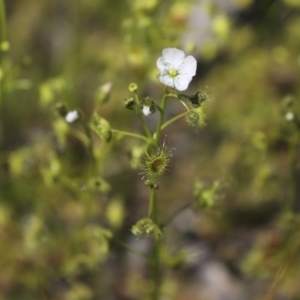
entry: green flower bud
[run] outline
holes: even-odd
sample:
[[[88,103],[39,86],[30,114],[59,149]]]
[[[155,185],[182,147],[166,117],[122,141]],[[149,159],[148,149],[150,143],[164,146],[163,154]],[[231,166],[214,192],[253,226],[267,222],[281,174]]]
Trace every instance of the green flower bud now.
[[[197,108],[201,106],[203,102],[205,102],[206,101],[208,97],[206,93],[203,91],[199,91],[194,95],[190,96],[189,100],[194,108]]]
[[[191,110],[186,113],[186,118],[185,116],[187,124],[192,127],[198,127],[200,118],[199,113],[195,110]]]
[[[140,220],[132,227],[132,230],[131,230],[134,235],[139,237],[144,236],[151,238],[155,240],[160,239],[162,236],[162,232],[159,227],[159,226],[154,223],[150,218],[144,218]]]
[[[128,97],[130,98],[126,98],[123,100],[124,106],[125,108],[130,110],[134,110],[135,106],[135,102],[133,98],[134,97]]]
[[[205,108],[202,106],[195,109],[191,110],[186,113],[186,121],[189,126],[194,127],[201,127],[205,126],[206,122],[206,119]]]
[[[138,85],[135,83],[131,83],[128,88],[130,92],[136,92],[138,89]]]
[[[106,142],[108,142],[110,141],[112,137],[112,133],[111,128],[109,122],[100,116],[96,113],[94,113],[90,125],[89,125],[92,130],[97,134],[99,135],[101,139],[102,139]]]

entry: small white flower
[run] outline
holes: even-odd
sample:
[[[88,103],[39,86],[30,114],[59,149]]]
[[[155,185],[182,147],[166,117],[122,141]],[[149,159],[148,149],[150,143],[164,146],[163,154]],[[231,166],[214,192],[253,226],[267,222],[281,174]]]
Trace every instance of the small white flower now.
[[[170,87],[175,88],[179,91],[183,91],[187,89],[190,82],[191,82],[192,78],[196,73],[197,64],[196,59],[192,56],[187,56],[186,58],[184,52],[178,49],[174,48],[167,48],[162,51],[162,56],[157,61],[157,66],[160,71],[159,80],[165,85]]]
[[[150,106],[148,106],[144,105],[142,109],[143,114],[146,116],[150,115],[152,113],[151,110]]]
[[[68,112],[66,116],[65,115],[65,119],[68,123],[72,123],[78,120],[79,119],[79,115],[78,111],[75,110],[73,111]]]

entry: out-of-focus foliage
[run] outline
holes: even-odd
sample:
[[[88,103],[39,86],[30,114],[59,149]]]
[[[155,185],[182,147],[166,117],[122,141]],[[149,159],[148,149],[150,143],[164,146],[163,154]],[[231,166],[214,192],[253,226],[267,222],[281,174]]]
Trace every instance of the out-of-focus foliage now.
[[[162,289],[166,299],[219,299],[209,286],[204,279],[206,258],[197,255],[199,241],[208,245],[209,259],[220,262],[242,292],[234,297],[229,288],[222,292],[231,299],[296,299],[300,293],[298,281],[300,274],[299,250],[300,170],[300,8],[298,0],[167,1],[119,0],[113,1],[5,0],[8,42],[1,40],[0,75],[0,299],[24,300],[39,299],[85,300],[90,299],[147,299],[150,286],[146,269],[138,256],[129,255],[121,241],[129,241],[133,246],[131,227],[146,215],[145,187],[136,169],[141,161],[141,145],[130,138],[126,138],[111,129],[141,129],[129,110],[124,109],[123,99],[129,97],[128,84],[135,81],[144,95],[156,98],[162,88],[157,79],[156,61],[165,47],[178,47],[197,56],[198,70],[190,88],[191,92],[205,90],[209,99],[206,111],[206,126],[200,129],[188,129],[183,120],[166,127],[164,140],[174,149],[170,170],[164,177],[158,194],[162,220],[167,220],[177,208],[192,202],[193,216],[177,220],[162,232],[166,245],[162,255],[165,276]],[[65,118],[67,112],[79,111],[79,121],[68,123]],[[175,103],[169,114],[178,113],[179,107]],[[156,114],[147,119],[151,128]]]

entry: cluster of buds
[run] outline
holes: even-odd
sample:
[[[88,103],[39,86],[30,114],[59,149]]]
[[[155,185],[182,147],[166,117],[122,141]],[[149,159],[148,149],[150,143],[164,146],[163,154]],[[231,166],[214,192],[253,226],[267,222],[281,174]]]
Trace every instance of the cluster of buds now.
[[[136,100],[132,97],[124,98],[123,103],[125,108],[130,110],[134,110],[138,113],[143,113],[143,115],[147,116],[154,113],[157,109],[157,106],[154,100],[147,96],[140,101],[138,100],[134,101]],[[128,88],[130,92],[137,93],[138,87],[136,83],[131,83]]]
[[[204,109],[202,104],[208,99],[208,95],[203,91],[198,91],[197,93],[191,96],[183,96],[185,97],[189,100],[193,108],[186,113],[186,117],[185,118],[188,125],[192,127],[196,127],[203,126],[205,123],[205,114]]]

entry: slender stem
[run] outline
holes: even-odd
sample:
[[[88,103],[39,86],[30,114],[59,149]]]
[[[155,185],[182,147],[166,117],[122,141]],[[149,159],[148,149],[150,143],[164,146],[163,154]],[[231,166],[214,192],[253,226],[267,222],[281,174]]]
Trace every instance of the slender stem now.
[[[158,121],[155,136],[155,140],[156,146],[158,143],[160,138],[161,132],[161,127],[163,123],[165,109],[166,107],[166,101],[169,95],[167,92],[167,89],[166,89],[162,99],[161,108],[160,116]]]
[[[174,122],[180,119],[186,115],[185,111],[184,113],[182,113],[172,118],[166,122],[161,126],[161,130],[165,129],[165,128]]]
[[[153,259],[152,268],[152,272],[153,288],[151,298],[153,300],[159,300],[160,292],[161,279],[160,268],[160,254],[161,240],[155,240],[154,242],[152,255]],[[166,88],[162,99],[159,119],[157,124],[156,131],[153,137],[154,139],[154,144],[157,146],[159,142],[161,134],[164,117],[164,113],[166,108],[166,102],[168,97],[175,97],[175,95],[168,93]],[[151,217],[157,226],[159,226],[159,222],[157,202],[157,198],[156,196],[157,190],[151,189],[150,197],[149,202],[148,217]]]
[[[152,189],[151,190],[149,203],[148,212],[148,216],[149,218],[152,216],[154,209],[155,204],[156,206],[156,190]]]
[[[160,257],[160,246],[161,242],[160,240],[156,240],[154,246],[153,252],[153,256],[152,273],[153,280],[154,286],[152,293],[152,300],[159,300],[160,292],[160,277],[161,279],[160,272],[160,263],[159,265]]]
[[[146,141],[147,143],[148,141],[148,140],[145,136],[138,134],[128,132],[115,129],[111,129],[112,132],[119,133],[119,134],[133,137],[140,139],[142,139]]]
[[[186,104],[183,100],[179,100],[183,106],[184,106],[187,111],[189,111],[190,110]]]
[[[152,276],[154,287],[153,286],[152,296],[152,300],[157,300],[159,299],[160,291],[160,280],[161,276],[160,275],[160,249],[161,241],[159,240],[155,240],[154,243],[153,251]],[[152,215],[153,220],[158,226],[158,214],[157,199],[156,195],[157,191],[153,189],[151,190],[150,199],[150,203],[149,208],[151,207],[151,211],[149,210],[150,215]]]

